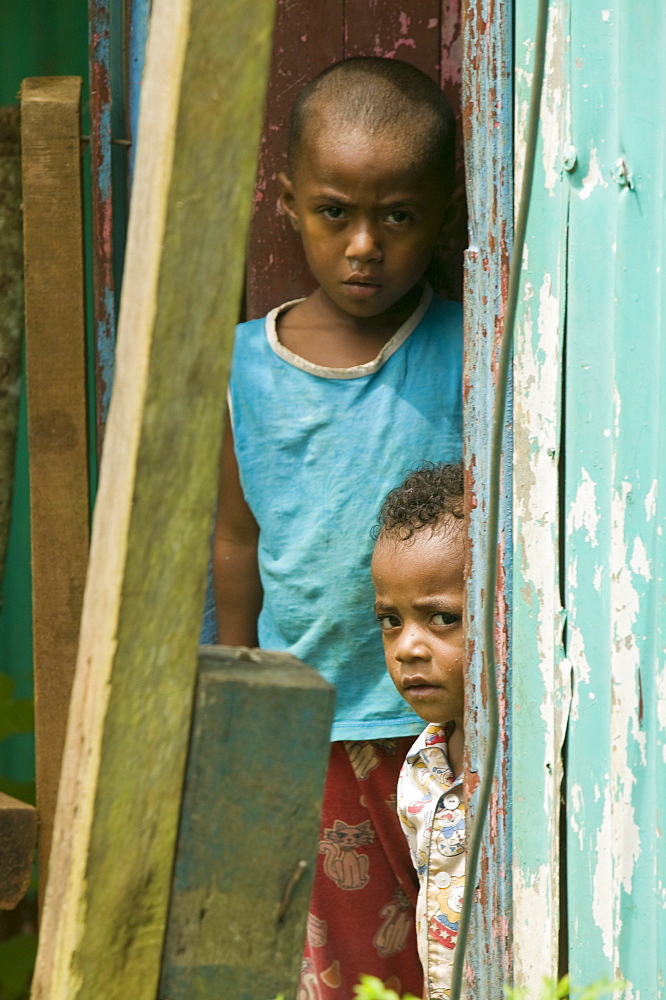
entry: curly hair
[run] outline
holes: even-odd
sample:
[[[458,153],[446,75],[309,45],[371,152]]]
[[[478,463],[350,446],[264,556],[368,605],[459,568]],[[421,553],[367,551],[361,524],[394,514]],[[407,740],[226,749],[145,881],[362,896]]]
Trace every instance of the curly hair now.
[[[411,472],[402,484],[390,491],[382,504],[373,534],[376,539],[381,533],[397,534],[402,540],[409,539],[415,532],[429,526],[434,530],[441,522],[449,518],[460,520],[464,518],[463,502],[464,494],[463,470],[461,464],[434,464],[430,463]]]

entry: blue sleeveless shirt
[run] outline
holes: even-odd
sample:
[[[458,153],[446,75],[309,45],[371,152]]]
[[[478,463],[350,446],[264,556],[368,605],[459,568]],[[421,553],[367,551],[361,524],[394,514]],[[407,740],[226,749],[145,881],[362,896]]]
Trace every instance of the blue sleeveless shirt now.
[[[276,317],[294,302],[272,311],[266,318],[238,325],[229,388],[235,447],[243,493],[259,527],[258,560],[264,595],[259,621],[259,641],[262,648],[288,651],[315,668],[336,687],[336,709],[332,740],[354,740],[403,736],[420,732],[424,725],[398,694],[386,670],[379,626],[373,613],[374,592],[369,572],[373,545],[372,529],[385,494],[403,480],[408,471],[428,461],[460,461],[462,452],[462,320],[460,304],[440,301],[427,288],[419,306],[372,362],[352,368],[330,369],[313,364],[289,352],[277,339]]]

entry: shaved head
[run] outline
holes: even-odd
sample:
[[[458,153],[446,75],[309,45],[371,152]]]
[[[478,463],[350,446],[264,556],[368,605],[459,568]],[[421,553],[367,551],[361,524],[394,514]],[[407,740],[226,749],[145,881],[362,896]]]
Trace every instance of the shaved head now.
[[[301,155],[305,142],[335,142],[335,137],[356,133],[388,140],[404,151],[406,167],[437,161],[444,183],[452,185],[455,171],[455,120],[447,101],[437,85],[425,74],[411,65],[398,60],[373,57],[357,57],[337,63],[322,72],[302,90],[293,108],[288,153],[289,172],[293,179],[297,173]]]

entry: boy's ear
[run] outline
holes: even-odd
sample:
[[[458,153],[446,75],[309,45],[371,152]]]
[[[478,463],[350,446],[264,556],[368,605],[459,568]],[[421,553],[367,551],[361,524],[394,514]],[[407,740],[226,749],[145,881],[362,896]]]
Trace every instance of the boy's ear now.
[[[281,187],[280,202],[282,207],[289,218],[292,226],[295,232],[300,232],[300,221],[295,208],[295,198],[293,184],[289,177],[284,172],[280,172],[277,177]]]

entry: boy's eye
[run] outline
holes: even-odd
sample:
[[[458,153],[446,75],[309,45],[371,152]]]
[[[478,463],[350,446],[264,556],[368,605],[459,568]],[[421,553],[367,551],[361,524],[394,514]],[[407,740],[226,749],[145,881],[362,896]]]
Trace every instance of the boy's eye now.
[[[410,217],[408,213],[402,210],[394,210],[387,215],[387,221],[394,223],[401,224],[409,220]]]
[[[432,617],[432,621],[435,626],[449,626],[455,624],[459,621],[459,617],[456,614],[448,612],[437,612]]]
[[[400,619],[394,615],[378,615],[377,619],[380,625],[381,631],[387,631],[393,628],[400,627]]]
[[[324,207],[320,210],[320,214],[325,218],[332,221],[336,221],[342,218],[344,214],[344,210],[340,206],[333,205]]]

